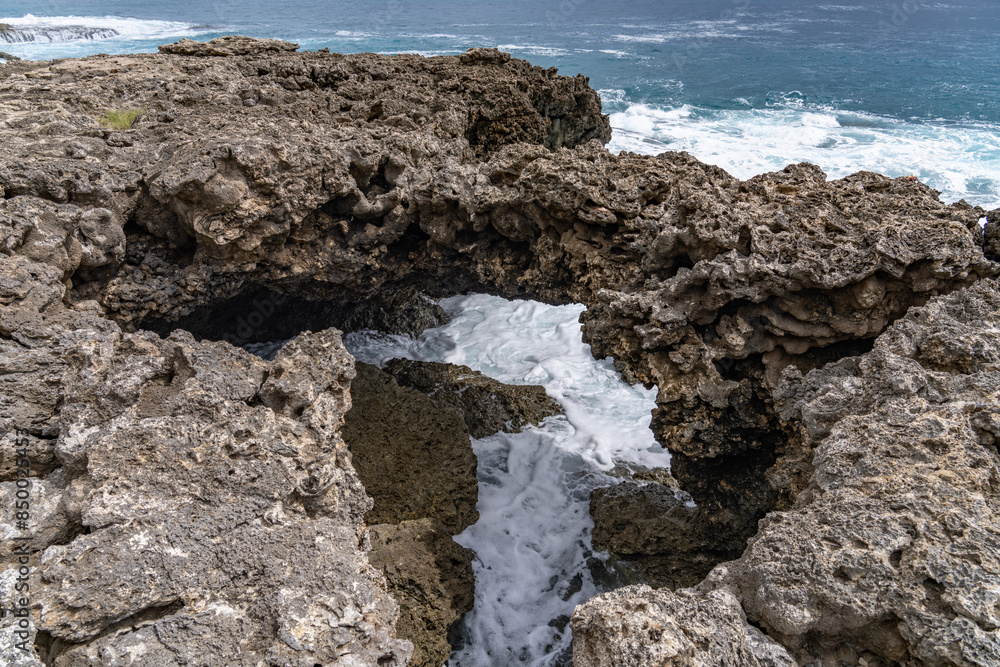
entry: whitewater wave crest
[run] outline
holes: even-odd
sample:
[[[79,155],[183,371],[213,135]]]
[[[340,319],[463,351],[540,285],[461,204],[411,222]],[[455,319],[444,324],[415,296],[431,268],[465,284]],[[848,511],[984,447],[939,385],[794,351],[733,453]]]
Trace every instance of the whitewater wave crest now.
[[[22,51],[17,54],[22,57],[59,57],[78,54],[71,52],[63,53],[60,49],[101,41],[160,40],[168,38],[191,37],[209,29],[182,22],[140,19],[112,16],[51,16],[43,17],[27,14],[20,17],[0,17],[0,43],[22,47]]]
[[[667,151],[686,151],[705,162],[718,165],[741,179],[784,168],[787,164],[806,161],[820,166],[830,178],[840,178],[864,169],[895,177],[913,175],[939,191],[947,203],[961,199],[988,209],[1000,206],[1000,124],[986,123],[917,122],[799,102],[763,108],[707,109],[687,104],[669,108],[618,100],[614,106],[622,110],[610,114],[613,136],[609,149],[651,154]]]

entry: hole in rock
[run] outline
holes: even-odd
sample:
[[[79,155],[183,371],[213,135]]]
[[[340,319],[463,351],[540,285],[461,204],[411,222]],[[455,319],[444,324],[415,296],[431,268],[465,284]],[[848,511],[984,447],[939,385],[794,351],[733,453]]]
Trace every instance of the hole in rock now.
[[[347,348],[360,361],[383,367],[393,357],[465,365],[505,384],[540,384],[565,412],[515,433],[501,432],[471,441],[478,461],[478,520],[454,539],[474,552],[475,607],[448,633],[454,651],[448,664],[452,667],[526,663],[556,665],[569,664],[571,638],[566,622],[576,606],[606,589],[605,582],[594,579],[589,506],[591,490],[620,482],[621,467],[666,468],[670,455],[657,444],[649,427],[655,392],[623,383],[610,360],[595,360],[581,336],[580,305],[550,306],[530,301],[510,301],[484,294],[446,298],[440,303],[451,318],[447,324],[424,331],[419,337],[390,336],[372,332],[355,332],[344,337]]]

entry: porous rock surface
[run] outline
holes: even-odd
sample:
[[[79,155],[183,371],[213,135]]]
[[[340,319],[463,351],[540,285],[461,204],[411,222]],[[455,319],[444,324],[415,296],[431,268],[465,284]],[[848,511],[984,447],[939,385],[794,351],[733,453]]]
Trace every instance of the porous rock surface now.
[[[696,591],[682,590],[675,593],[665,589],[654,590],[644,584],[622,588],[602,595],[579,607],[571,620],[573,635],[573,666],[578,667],[651,667],[792,667],[796,664],[785,649],[748,624],[736,596],[726,591],[712,591],[703,595]]]
[[[1000,282],[987,280],[912,310],[877,339],[873,351],[806,372],[787,368],[774,394],[780,418],[797,424],[813,456],[814,474],[789,509],[768,514],[740,559],[717,566],[701,585],[676,592],[625,589],[587,602],[574,616],[574,654],[585,664],[626,664],[637,643],[651,638],[649,628],[661,615],[660,600],[677,601],[717,618],[739,600],[738,611],[788,649],[799,664],[884,665],[996,665],[1000,648],[1000,393]],[[676,664],[716,664],[717,648],[705,644]],[[669,651],[675,642],[669,633],[645,649],[648,654]],[[747,622],[734,617],[720,625],[748,630]],[[628,600],[631,616],[615,613]],[[643,605],[651,605],[650,614],[634,612]]]
[[[351,366],[256,361],[221,343],[200,343],[178,331],[165,339],[139,331],[150,321],[165,335],[185,317],[243,309],[246,340],[260,339],[275,318],[296,318],[310,300],[350,303],[416,289],[438,297],[469,290],[587,305],[583,333],[598,357],[612,356],[626,377],[659,387],[653,433],[673,454],[673,472],[700,509],[690,524],[714,558],[736,558],[766,512],[803,506],[824,494],[848,505],[854,497],[818,485],[848,474],[822,456],[824,439],[803,425],[819,423],[822,397],[795,399],[828,363],[866,353],[875,337],[908,309],[996,274],[995,223],[979,236],[980,208],[939,202],[936,192],[919,183],[864,172],[830,183],[818,168],[804,163],[742,182],[685,154],[613,156],[601,147],[611,129],[584,77],[566,78],[486,48],[451,57],[301,54],[282,42],[229,38],[206,45],[184,42],[153,54],[0,65],[0,384],[0,433],[25,427],[38,475],[64,468],[63,514],[83,528],[40,531],[68,544],[42,544],[37,611],[52,646],[76,641],[63,655],[120,655],[131,642],[183,657],[174,633],[193,632],[273,662],[355,660],[405,661],[408,647],[393,637],[394,606],[364,558],[364,496],[336,434]],[[993,631],[984,603],[952,599],[945,576],[942,590],[902,586],[842,624],[823,622],[843,610],[788,584],[777,598],[802,621],[783,620],[751,583],[733,593],[753,621],[803,655],[830,650],[826,631],[868,648],[858,619],[879,618],[868,629],[897,624],[900,642],[870,654],[881,661],[938,659],[942,639],[964,627],[969,646],[951,657],[970,664]],[[302,576],[256,561],[238,572],[200,565],[262,558],[256,531],[283,536],[280,559],[303,558]],[[119,566],[135,595],[106,589],[90,558]],[[129,130],[101,127],[103,113],[130,108],[143,111]],[[268,433],[257,454],[229,456],[228,441]],[[335,333],[317,332],[302,341],[340,359]],[[761,536],[740,563],[781,560]],[[231,333],[226,319],[198,335],[223,341]],[[138,465],[129,466],[114,442],[134,443]],[[977,526],[986,516],[969,504],[955,511]],[[961,379],[979,371],[957,367],[926,372]],[[289,523],[264,521],[278,500]],[[951,445],[927,458],[952,466]],[[972,485],[990,466],[985,463],[959,480]],[[338,598],[348,580],[365,594]],[[294,297],[287,309],[260,294]],[[234,486],[244,470],[259,486]],[[931,643],[917,642],[914,628],[927,628]],[[948,513],[931,497],[927,514]],[[178,522],[173,511],[207,520]],[[958,571],[978,571],[977,555]],[[951,350],[943,336],[928,347]],[[190,358],[217,355],[201,367]],[[879,628],[879,641],[897,636]]]
[[[181,330],[164,339],[148,332],[126,333],[103,316],[95,302],[63,303],[64,287],[55,268],[15,254],[2,263],[3,302],[0,311],[4,395],[13,407],[3,422],[48,440],[61,466],[43,479],[34,478],[29,526],[3,525],[5,540],[27,534],[31,560],[32,637],[47,665],[126,665],[139,654],[147,664],[278,665],[351,664],[405,664],[413,647],[393,633],[398,607],[385,590],[385,579],[365,559],[363,514],[372,506],[352,467],[338,429],[349,406],[348,388],[355,369],[335,330],[303,335],[286,345],[270,363],[223,342],[198,342]],[[4,495],[13,495],[14,480],[3,481]]]
[[[545,391],[541,385],[509,385],[490,378],[466,366],[404,359],[391,359],[384,365],[383,370],[394,377],[399,384],[416,389],[429,395],[436,403],[451,406],[460,411],[472,438],[483,438],[499,432],[518,432],[528,425],[536,425],[547,417],[562,414],[562,409]]]

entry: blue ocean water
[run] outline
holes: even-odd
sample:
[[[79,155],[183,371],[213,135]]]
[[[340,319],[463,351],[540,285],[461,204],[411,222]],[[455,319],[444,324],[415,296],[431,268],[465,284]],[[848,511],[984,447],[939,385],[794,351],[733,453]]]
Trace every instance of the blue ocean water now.
[[[963,199],[990,209],[1000,204],[1000,4],[995,0],[832,0],[810,4],[796,0],[641,0],[629,3],[594,0],[325,0],[180,0],[148,3],[135,0],[0,0],[0,21],[18,29],[0,34],[0,51],[35,59],[113,52],[154,51],[157,45],[186,36],[202,39],[233,33],[289,39],[310,50],[326,47],[338,52],[416,52],[428,55],[455,54],[473,46],[498,46],[534,63],[572,75],[583,72],[601,94],[616,131],[611,149],[650,153],[684,149],[743,178],[805,160],[818,164],[833,178],[866,168],[895,176],[913,174],[941,191],[946,202]],[[110,28],[117,35],[80,38],[81,31],[44,32],[39,26]]]

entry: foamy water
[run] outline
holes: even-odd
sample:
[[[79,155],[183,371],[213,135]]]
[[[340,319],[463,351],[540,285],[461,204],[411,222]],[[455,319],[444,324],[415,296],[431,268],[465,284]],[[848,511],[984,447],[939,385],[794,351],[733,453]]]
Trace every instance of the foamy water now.
[[[640,104],[627,104],[627,109],[610,114],[613,136],[609,150],[656,154],[666,151],[687,151],[700,160],[720,166],[741,180],[782,168],[788,164],[805,161],[819,165],[832,180],[866,169],[894,177],[913,175],[942,193],[942,200],[950,203],[962,199],[990,210],[1000,206],[1000,125],[983,122],[910,122],[864,113],[788,103],[779,107],[717,110],[702,109],[687,105],[666,108]],[[601,95],[621,107],[625,91],[605,90]]]
[[[210,29],[179,21],[150,20],[113,16],[38,16],[27,14],[19,17],[0,17],[0,23],[11,27],[0,35],[0,43],[6,51],[25,59],[44,59],[58,57],[77,57],[91,54],[97,51],[114,52],[127,52],[143,46],[148,50],[155,50],[155,44],[175,41],[184,37],[194,37]]]
[[[669,466],[669,454],[656,443],[648,426],[656,392],[623,384],[609,360],[597,361],[582,341],[579,321],[582,305],[555,307],[528,301],[511,301],[483,295],[448,298],[440,302],[453,318],[448,325],[427,331],[418,338],[359,333],[349,334],[344,343],[359,360],[380,365],[392,357],[463,364],[508,384],[541,384],[566,412],[518,434],[500,434],[472,441],[478,460],[480,520],[455,539],[477,553],[473,564],[476,580],[475,609],[465,618],[466,645],[455,652],[449,664],[455,667],[516,664],[539,665],[565,664],[571,638],[566,622],[576,606],[600,592],[586,561],[603,557],[591,548],[590,490],[614,482],[608,471],[620,462],[652,467]]]

